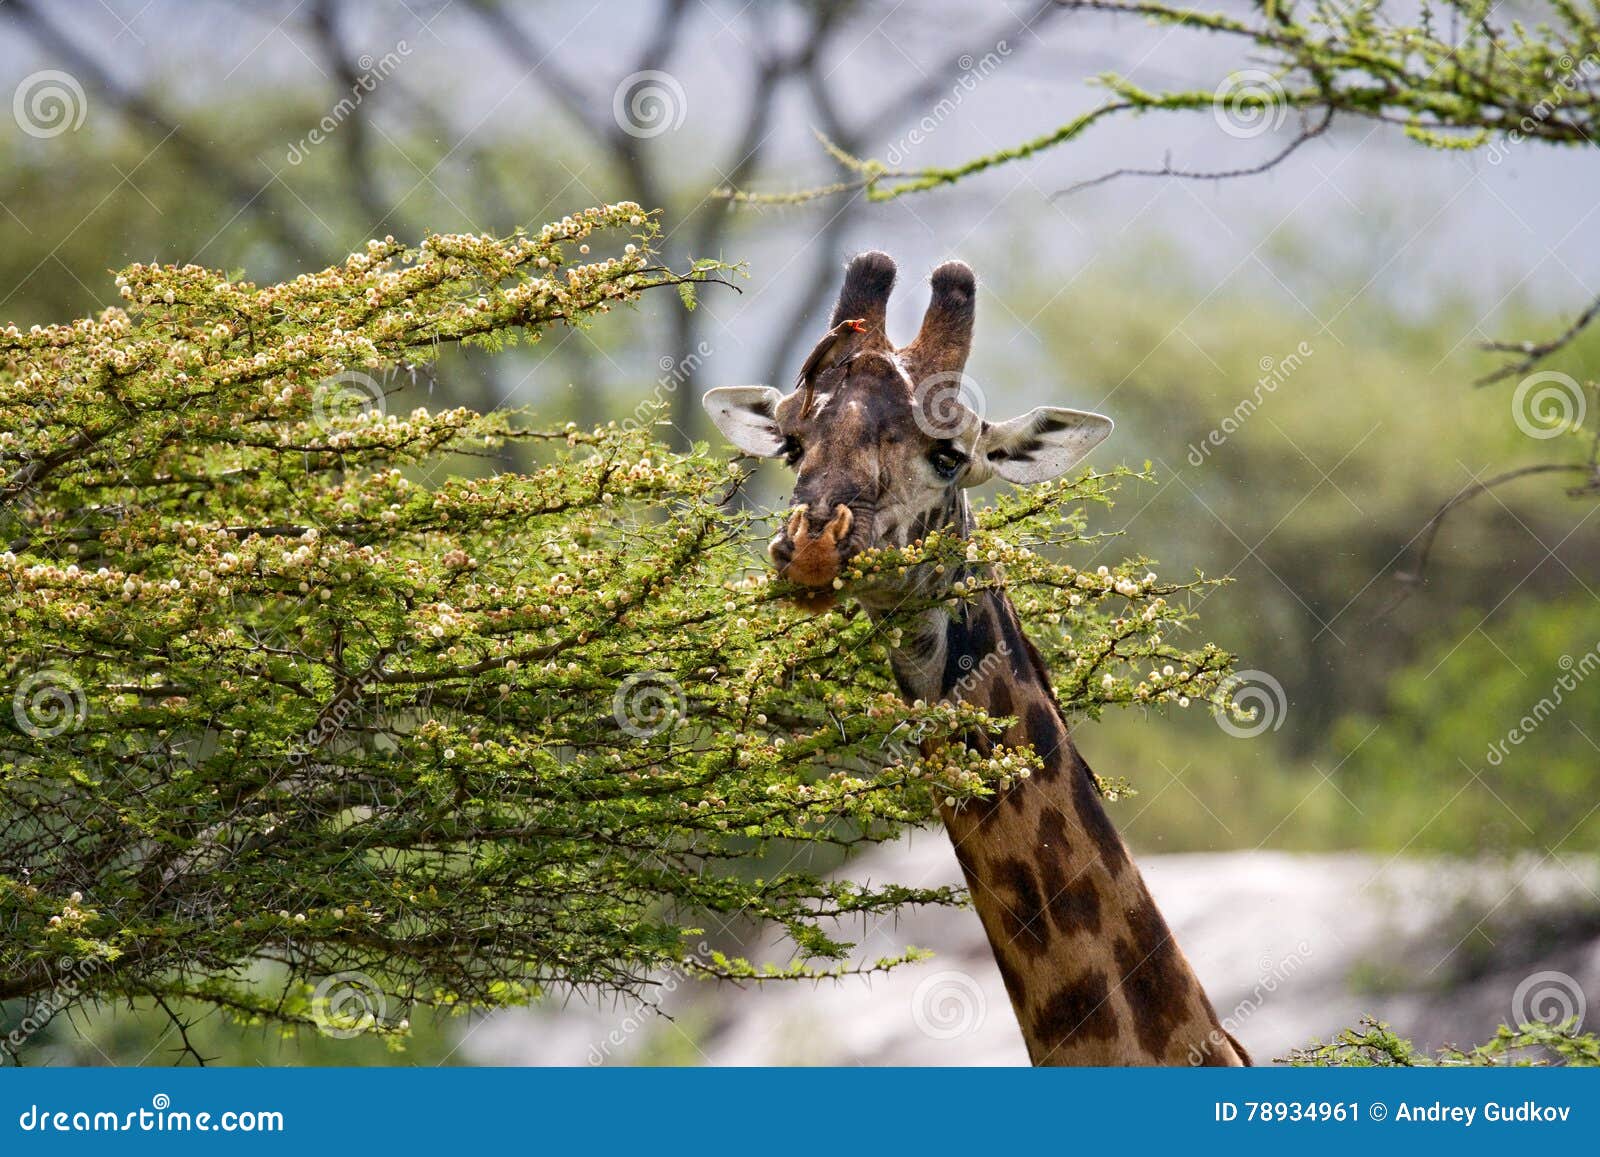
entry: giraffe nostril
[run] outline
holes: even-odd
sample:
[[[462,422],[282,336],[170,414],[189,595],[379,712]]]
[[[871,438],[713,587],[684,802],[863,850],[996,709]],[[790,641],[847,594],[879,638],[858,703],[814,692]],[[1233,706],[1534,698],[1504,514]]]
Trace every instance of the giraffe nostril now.
[[[798,540],[802,538],[820,539],[825,536],[837,543],[842,543],[847,537],[854,522],[854,514],[844,502],[824,505],[797,507],[786,528],[789,538]]]
[[[800,504],[795,507],[788,521],[785,530],[787,537],[792,540],[798,538],[809,523],[815,522],[809,517],[809,507],[805,504]]]
[[[832,585],[837,579],[844,563],[855,552],[848,540],[856,519],[853,510],[845,503],[797,505],[782,530],[768,545],[768,554],[780,576],[804,586],[819,588]],[[815,513],[819,508],[822,512],[820,517]]]

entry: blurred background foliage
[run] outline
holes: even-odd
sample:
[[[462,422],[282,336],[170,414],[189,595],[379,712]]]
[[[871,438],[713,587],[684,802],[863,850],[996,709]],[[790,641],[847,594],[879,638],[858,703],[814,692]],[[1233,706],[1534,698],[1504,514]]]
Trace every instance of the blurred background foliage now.
[[[742,294],[710,290],[692,315],[669,301],[526,351],[449,353],[417,390],[437,405],[530,407],[546,422],[622,420],[650,396],[667,400],[680,440],[708,438],[697,397],[710,385],[789,380],[830,306],[843,260],[867,246],[890,249],[904,271],[890,326],[909,332],[923,306],[920,273],[951,254],[972,261],[983,283],[972,373],[994,418],[1049,401],[1110,412],[1119,428],[1097,462],[1151,463],[1158,481],[1128,488],[1095,525],[1118,532],[1103,561],[1134,554],[1232,579],[1201,607],[1204,633],[1283,685],[1286,709],[1264,735],[1240,740],[1197,713],[1145,718],[1126,711],[1079,730],[1090,763],[1140,789],[1113,812],[1136,850],[1325,849],[1483,854],[1596,852],[1600,685],[1584,685],[1496,765],[1485,755],[1600,637],[1594,498],[1568,498],[1562,476],[1522,478],[1453,511],[1419,577],[1418,537],[1437,508],[1470,481],[1581,448],[1527,437],[1511,418],[1511,384],[1472,387],[1493,364],[1478,342],[1559,333],[1600,282],[1591,152],[1521,146],[1501,165],[1374,135],[1366,125],[1330,132],[1264,178],[1221,185],[1124,181],[1059,198],[1071,181],[1177,149],[1179,160],[1235,168],[1271,155],[1273,136],[1242,140],[1202,116],[1176,125],[1126,121],[1044,158],[984,174],[945,192],[872,206],[856,192],[789,208],[735,208],[710,193],[725,184],[805,188],[833,175],[813,128],[859,155],[882,155],[960,90],[915,149],[917,164],[954,163],[1047,129],[1098,100],[1085,81],[1100,69],[1213,83],[1217,59],[1131,23],[1065,19],[1047,3],[1000,6],[978,18],[946,1],[742,4],[722,0],[498,4],[494,0],[11,2],[0,8],[0,96],[44,68],[67,71],[83,86],[82,125],[48,136],[0,131],[0,315],[21,324],[73,317],[116,299],[109,272],[131,261],[195,261],[264,281],[331,262],[375,235],[470,230],[504,233],[588,204],[630,198],[664,210],[666,256],[747,260],[752,275]],[[452,1061],[449,1027],[421,1023],[406,1050],[224,1025],[213,1018],[191,1030],[202,1053],[235,1063]],[[45,1030],[44,1057],[82,1063],[159,1057],[168,1019],[158,1012],[108,1009]],[[662,132],[628,134],[613,115],[623,78],[653,68],[672,74],[682,100]],[[298,164],[289,152],[386,53],[399,62]],[[1266,376],[1308,348],[1223,443],[1193,454]],[[1553,364],[1578,379],[1600,377],[1600,335],[1589,331]],[[960,81],[1002,42],[1007,51],[969,92]],[[785,480],[764,467],[766,495],[779,498]]]

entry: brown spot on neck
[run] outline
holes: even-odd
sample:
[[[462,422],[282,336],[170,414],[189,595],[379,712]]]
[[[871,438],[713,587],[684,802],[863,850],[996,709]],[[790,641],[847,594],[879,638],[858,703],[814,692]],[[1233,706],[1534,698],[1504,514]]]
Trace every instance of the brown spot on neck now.
[[[1103,1047],[1116,1041],[1121,1031],[1112,1000],[1111,986],[1103,971],[1087,969],[1049,992],[1031,1023],[1030,1053],[1036,1065],[1069,1053],[1091,1055],[1103,1051],[1110,1057],[1112,1051]],[[1108,1059],[1100,1063],[1113,1063]]]
[[[1047,807],[1040,812],[1037,840],[1041,889],[1047,898],[1046,907],[1055,931],[1064,936],[1078,931],[1097,936],[1102,928],[1100,890],[1093,877],[1079,869],[1075,872],[1066,819],[1057,808]]]
[[[942,811],[1034,1064],[1188,1064],[1193,1056],[1226,1064],[1242,1063],[1150,896],[1107,812],[1094,777],[1077,751],[1034,649],[1023,640],[1022,663],[999,663],[961,697],[984,707],[992,716],[1017,719],[1001,738],[1002,747],[1031,746],[1044,762],[1042,770],[994,798]],[[993,607],[996,642],[1008,646],[1009,601]],[[967,744],[982,751],[984,743],[968,735]]]

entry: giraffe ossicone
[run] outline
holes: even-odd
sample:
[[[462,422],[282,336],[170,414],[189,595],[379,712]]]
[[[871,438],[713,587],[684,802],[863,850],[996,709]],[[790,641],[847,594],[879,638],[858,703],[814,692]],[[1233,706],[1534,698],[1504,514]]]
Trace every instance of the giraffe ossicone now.
[[[985,800],[940,810],[1034,1064],[1248,1064],[1248,1058],[1220,1021],[1150,895],[1102,804],[1097,782],[1076,749],[1047,673],[1003,588],[945,602],[956,582],[986,566],[912,566],[901,574],[848,584],[841,590],[877,619],[915,603],[927,607],[902,629],[889,657],[896,682],[907,701],[962,700],[1013,722],[999,739],[1004,747],[1032,746],[1042,769]],[[935,531],[967,536],[974,526],[966,490],[995,476],[1025,486],[1067,472],[1111,433],[1112,421],[1102,415],[1065,407],[1039,407],[1009,421],[990,422],[960,398],[971,343],[978,285],[968,265],[950,260],[932,271],[930,303],[917,336],[906,346],[893,346],[884,326],[896,265],[884,252],[867,252],[851,260],[828,329],[806,359],[790,394],[762,385],[708,390],[704,405],[724,437],[746,454],[784,459],[795,472],[792,513],[768,547],[779,575],[814,593],[814,603],[830,603],[848,561],[865,549],[919,543]],[[962,740],[987,755],[994,744],[977,731]]]

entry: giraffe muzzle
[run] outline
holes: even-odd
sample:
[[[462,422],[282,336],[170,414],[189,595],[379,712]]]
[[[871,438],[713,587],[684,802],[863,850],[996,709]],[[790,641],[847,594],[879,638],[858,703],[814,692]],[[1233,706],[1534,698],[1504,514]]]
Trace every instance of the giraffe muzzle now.
[[[819,528],[805,505],[797,506],[782,533],[775,538],[768,550],[781,578],[812,588],[830,588],[841,571],[854,516],[849,507],[842,503],[836,505],[831,518]]]

